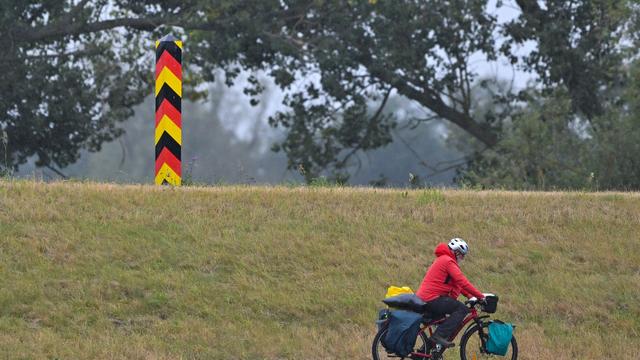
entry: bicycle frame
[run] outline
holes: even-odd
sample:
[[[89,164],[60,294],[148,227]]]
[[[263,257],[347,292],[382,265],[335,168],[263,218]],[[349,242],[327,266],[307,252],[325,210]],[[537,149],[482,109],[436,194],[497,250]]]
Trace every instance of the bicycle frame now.
[[[461,324],[448,339],[449,341],[453,341],[458,335],[462,329],[470,323],[473,322],[480,325],[480,319],[486,318],[490,317],[488,315],[478,316],[478,312],[475,306],[471,306],[469,314],[464,318]],[[446,318],[442,318],[435,321],[431,321],[425,324],[421,329],[419,333],[425,333],[426,329],[428,332],[428,337],[431,337],[433,334],[433,326],[444,322]],[[415,358],[418,357],[429,359],[432,357],[431,354],[427,354],[421,353],[413,352],[409,354]]]

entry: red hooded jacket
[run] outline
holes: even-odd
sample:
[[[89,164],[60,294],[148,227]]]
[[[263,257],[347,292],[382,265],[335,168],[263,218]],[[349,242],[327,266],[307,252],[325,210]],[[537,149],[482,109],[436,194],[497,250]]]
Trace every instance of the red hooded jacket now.
[[[416,294],[419,297],[424,301],[430,301],[441,296],[448,296],[456,300],[461,293],[468,298],[474,296],[479,299],[483,299],[484,295],[474,287],[464,275],[458,266],[455,255],[448,247],[446,243],[441,243],[435,249],[436,259],[429,268]]]

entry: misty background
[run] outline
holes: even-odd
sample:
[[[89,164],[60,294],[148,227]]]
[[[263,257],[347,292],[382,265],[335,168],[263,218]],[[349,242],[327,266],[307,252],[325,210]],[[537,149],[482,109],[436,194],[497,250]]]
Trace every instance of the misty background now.
[[[301,183],[305,180],[297,171],[287,169],[287,159],[284,153],[271,151],[271,145],[283,137],[283,132],[268,125],[268,118],[281,106],[282,92],[268,76],[261,77],[267,85],[257,106],[249,105],[250,97],[243,93],[245,73],[232,87],[227,87],[222,80],[209,85],[207,99],[198,101],[183,100],[182,111],[183,125],[182,164],[183,178],[198,183],[214,184],[237,183],[256,184]],[[393,131],[393,142],[379,149],[358,153],[357,164],[350,169],[351,177],[349,183],[359,185],[406,186],[409,182],[410,173],[427,183],[436,186],[452,186],[456,170],[452,165],[460,164],[465,152],[447,144],[449,129],[445,123],[436,118],[428,124],[413,125],[411,119],[424,117],[427,111],[415,103],[393,93],[384,112],[393,112],[399,124]],[[124,134],[117,140],[104,144],[99,152],[82,151],[79,161],[61,170],[68,178],[129,183],[151,183],[154,178],[154,99],[151,95],[141,104],[135,107],[135,115],[123,123]],[[33,160],[19,168],[17,176],[56,179],[61,177],[47,169],[35,167]]]
[[[287,156],[283,153],[270,150],[273,143],[283,140],[284,132],[268,125],[268,118],[282,108],[283,92],[268,75],[262,73],[258,75],[265,88],[256,107],[249,104],[251,97],[242,92],[247,85],[248,72],[243,72],[230,87],[225,84],[223,71],[218,71],[216,77],[221,80],[204,85],[209,96],[199,101],[182,100],[182,165],[183,179],[189,182],[207,184],[221,184],[232,183],[257,184],[304,183],[304,177],[296,170],[287,168]],[[354,185],[405,186],[413,182],[431,186],[456,186],[454,179],[457,169],[466,164],[469,148],[459,142],[453,145],[449,138],[453,126],[437,118],[426,123],[418,123],[412,120],[427,117],[431,112],[419,104],[398,94],[394,91],[384,109],[385,114],[393,113],[399,125],[392,132],[393,142],[378,149],[357,152],[354,164],[349,167],[349,183]],[[60,170],[68,178],[127,183],[152,183],[154,179],[154,99],[150,88],[150,96],[134,108],[134,115],[122,124],[124,134],[114,141],[103,144],[99,152],[82,151],[78,162]],[[503,58],[492,62],[479,54],[471,59],[472,67],[483,77],[505,82],[515,91],[525,88],[536,76],[517,68]],[[32,159],[18,169],[15,175],[19,177],[33,177],[43,179],[58,179],[62,177],[48,169],[34,166],[36,162]],[[488,2],[488,11],[496,15],[500,23],[505,23],[520,15],[516,6],[496,6],[496,0]],[[535,42],[528,42],[519,48],[517,53],[523,56],[535,49]],[[154,57],[153,48],[149,47],[149,61]],[[154,68],[150,67],[148,73],[153,74]],[[185,52],[184,56],[188,62],[189,54]],[[183,67],[183,73],[190,70]]]

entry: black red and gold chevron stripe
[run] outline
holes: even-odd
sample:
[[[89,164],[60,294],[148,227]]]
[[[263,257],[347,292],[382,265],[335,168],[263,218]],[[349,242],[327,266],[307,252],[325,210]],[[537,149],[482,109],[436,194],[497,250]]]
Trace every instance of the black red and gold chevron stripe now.
[[[182,80],[182,41],[168,35],[156,42],[155,94],[156,98],[155,112],[155,184],[170,184],[176,186],[181,185],[181,155],[182,137],[181,114]]]

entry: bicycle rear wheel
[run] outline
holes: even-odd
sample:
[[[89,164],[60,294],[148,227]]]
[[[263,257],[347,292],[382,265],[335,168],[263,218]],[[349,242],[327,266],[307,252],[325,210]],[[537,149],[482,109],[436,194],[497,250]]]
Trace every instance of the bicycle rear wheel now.
[[[384,347],[381,342],[382,338],[386,335],[388,328],[385,326],[377,333],[373,341],[372,346],[372,356],[373,360],[392,359],[399,359],[400,357],[396,355],[388,353]],[[414,352],[417,352],[421,349],[425,349],[429,341],[426,335],[421,331],[418,335],[414,348]],[[410,359],[411,357],[409,354],[406,358]],[[417,360],[421,357],[416,357]]]
[[[461,360],[499,359],[507,359],[516,360],[518,353],[517,341],[514,334],[511,340],[511,343],[507,352],[504,356],[495,355],[491,354],[487,354],[482,346],[481,337],[482,335],[486,339],[488,338],[487,329],[486,327],[481,328],[475,325],[462,336],[460,346],[460,356]]]

